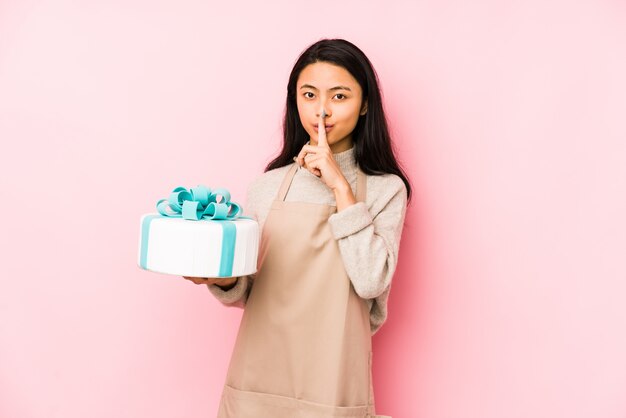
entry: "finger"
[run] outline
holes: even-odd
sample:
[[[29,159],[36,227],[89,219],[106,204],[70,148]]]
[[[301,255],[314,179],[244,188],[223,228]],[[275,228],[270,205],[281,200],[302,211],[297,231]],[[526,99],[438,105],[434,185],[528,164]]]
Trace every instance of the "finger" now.
[[[312,163],[322,159],[324,158],[323,155],[317,154],[307,154],[304,158],[305,163],[306,167],[310,167],[317,168],[319,167],[318,163],[312,165]]]
[[[306,155],[306,151],[303,147],[298,154],[296,158],[296,160],[297,164],[301,167],[303,167],[305,163],[304,158]]]
[[[326,132],[325,123],[325,119],[326,115],[325,110],[322,110],[318,119],[318,146],[327,147],[328,147],[327,135]]]
[[[296,158],[296,161],[300,166],[301,167],[305,166],[305,161],[304,159],[307,154],[316,154],[319,150],[316,146],[308,145],[304,145],[303,147]]]
[[[196,284],[202,284],[207,282],[207,280],[203,278],[197,277],[190,277],[182,276],[186,279],[191,281]]]
[[[319,177],[320,177],[322,173],[320,164],[321,165],[323,158],[324,160],[323,156],[317,155],[307,155],[305,158],[306,163],[305,168],[309,170],[310,172]]]
[[[309,145],[310,144],[310,140],[308,140],[299,153],[295,158],[294,156],[294,161],[301,167],[302,167],[303,161],[300,159],[299,158],[303,153],[304,147]],[[305,155],[302,155],[302,156],[303,157]]]

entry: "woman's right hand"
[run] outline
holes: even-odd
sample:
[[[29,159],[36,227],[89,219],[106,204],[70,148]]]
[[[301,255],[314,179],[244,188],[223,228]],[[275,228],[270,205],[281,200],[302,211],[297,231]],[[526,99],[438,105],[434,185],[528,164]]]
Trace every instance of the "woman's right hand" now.
[[[207,278],[197,277],[193,277],[181,276],[184,278],[191,281],[196,284],[216,284],[223,287],[226,287],[233,284],[237,281],[238,277],[226,277],[228,278],[220,277],[211,277]]]

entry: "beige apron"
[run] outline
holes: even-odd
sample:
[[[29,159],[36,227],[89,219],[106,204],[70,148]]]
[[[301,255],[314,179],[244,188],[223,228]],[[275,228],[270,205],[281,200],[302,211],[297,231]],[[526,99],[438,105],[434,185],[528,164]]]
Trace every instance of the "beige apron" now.
[[[217,418],[286,418],[375,417],[372,377],[371,330],[367,302],[356,294],[344,267],[338,245],[331,232],[328,217],[336,211],[336,206],[301,202],[289,202],[284,200],[297,168],[295,162],[285,176],[265,222],[262,232],[258,263],[259,268],[245,307],[223,390]],[[365,201],[366,187],[365,174],[357,168],[357,201]]]

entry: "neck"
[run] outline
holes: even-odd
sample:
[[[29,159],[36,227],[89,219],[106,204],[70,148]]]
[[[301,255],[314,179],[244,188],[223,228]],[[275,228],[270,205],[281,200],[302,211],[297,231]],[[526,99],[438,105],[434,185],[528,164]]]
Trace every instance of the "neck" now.
[[[346,175],[350,176],[353,174],[356,167],[355,150],[354,146],[344,151],[338,152],[337,153],[333,152],[333,157],[337,163],[342,172]]]

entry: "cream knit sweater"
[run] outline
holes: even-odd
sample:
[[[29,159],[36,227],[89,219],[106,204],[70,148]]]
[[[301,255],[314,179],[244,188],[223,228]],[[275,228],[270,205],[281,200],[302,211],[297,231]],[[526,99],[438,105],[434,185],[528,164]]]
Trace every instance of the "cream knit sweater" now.
[[[358,202],[330,216],[328,221],[339,248],[347,273],[357,294],[365,300],[370,310],[370,323],[372,335],[378,331],[387,318],[387,305],[392,279],[397,263],[400,240],[406,212],[407,198],[406,188],[401,178],[393,174],[367,175],[367,187],[366,202]],[[293,163],[263,173],[255,178],[248,187],[244,215],[258,220],[261,232],[273,200],[287,171],[291,168]],[[296,201],[336,205],[334,193],[322,180],[306,169],[297,170],[284,201]],[[234,287],[225,291],[215,285],[207,285],[212,294],[224,305],[244,308],[250,290],[254,283],[255,274],[239,277]],[[353,148],[332,155],[355,193],[356,188],[356,162]]]

